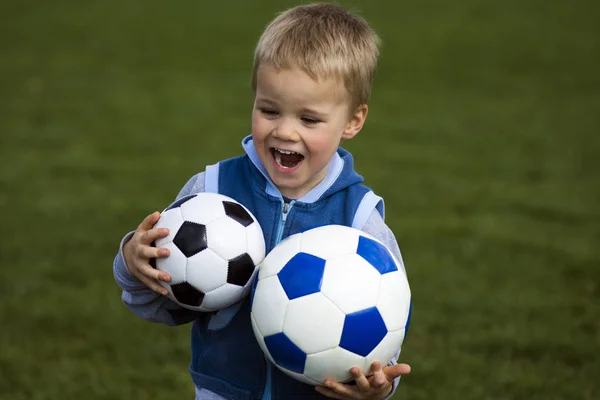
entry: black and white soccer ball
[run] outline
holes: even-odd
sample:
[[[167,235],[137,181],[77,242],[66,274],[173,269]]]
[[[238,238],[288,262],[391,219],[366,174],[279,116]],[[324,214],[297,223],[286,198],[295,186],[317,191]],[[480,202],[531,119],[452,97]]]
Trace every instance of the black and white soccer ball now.
[[[163,211],[155,227],[169,228],[169,236],[154,241],[153,246],[170,249],[169,257],[153,259],[153,267],[171,274],[171,282],[160,282],[168,291],[168,297],[181,306],[192,310],[206,312],[214,311],[230,306],[248,295],[259,266],[265,256],[265,244],[262,229],[250,211],[238,202],[224,195],[213,193],[198,193],[181,198]]]

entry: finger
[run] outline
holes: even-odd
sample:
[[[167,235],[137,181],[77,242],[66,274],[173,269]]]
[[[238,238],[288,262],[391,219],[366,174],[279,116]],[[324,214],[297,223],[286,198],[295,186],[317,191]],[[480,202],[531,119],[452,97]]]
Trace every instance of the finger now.
[[[142,275],[141,275],[137,278],[149,288],[155,292],[162,295],[167,295],[168,291],[161,285],[155,280],[151,279],[146,276]]]
[[[338,394],[332,390],[326,387],[322,386],[316,386],[315,388],[317,392],[321,394],[330,398],[342,400],[343,400],[347,398],[343,396]]]
[[[140,237],[140,241],[143,243],[149,244],[154,241],[160,238],[163,238],[169,235],[169,230],[166,228],[155,228],[153,229],[147,230],[142,233]]]
[[[147,259],[154,258],[164,258],[170,256],[170,250],[166,248],[159,248],[148,246],[140,246],[138,254],[141,258]]]
[[[356,398],[358,394],[358,391],[355,386],[346,385],[335,381],[326,380],[324,385],[326,389],[330,390],[343,398]]]
[[[138,227],[138,230],[142,231],[146,231],[152,229],[152,228],[160,218],[160,214],[157,210],[147,216],[143,220]]]
[[[146,263],[146,264],[139,265],[137,269],[140,274],[145,277],[155,281],[160,281],[169,282],[171,279],[170,275],[166,272],[156,269]]]
[[[406,364],[395,364],[397,365],[388,366],[384,367],[383,370],[386,376],[386,379],[391,382],[393,380],[399,376],[403,375],[407,375],[411,373],[411,369],[410,365]]]
[[[371,370],[373,373],[373,375],[371,379],[371,386],[378,389],[382,387],[388,381],[385,374],[382,369],[381,364],[378,362],[373,362],[371,366]]]
[[[355,367],[353,367],[350,372],[351,372],[356,383],[357,388],[362,392],[368,392],[370,389],[370,384],[367,378],[366,377],[359,368]]]

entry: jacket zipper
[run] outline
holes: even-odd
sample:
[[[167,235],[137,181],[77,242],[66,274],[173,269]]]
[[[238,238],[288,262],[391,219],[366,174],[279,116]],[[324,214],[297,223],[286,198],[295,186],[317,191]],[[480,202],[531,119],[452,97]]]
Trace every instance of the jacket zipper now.
[[[275,247],[280,242],[282,238],[285,225],[289,212],[293,206],[296,200],[292,200],[288,203],[286,203],[282,198],[282,212],[280,222],[279,224],[275,242]]]
[[[278,228],[275,242],[275,246],[280,243],[282,238],[285,225],[289,212],[293,206],[296,200],[292,200],[287,204],[282,198],[282,212],[280,222]],[[261,400],[271,400],[272,372],[272,366],[270,361],[265,357],[266,365],[266,380],[264,392]]]

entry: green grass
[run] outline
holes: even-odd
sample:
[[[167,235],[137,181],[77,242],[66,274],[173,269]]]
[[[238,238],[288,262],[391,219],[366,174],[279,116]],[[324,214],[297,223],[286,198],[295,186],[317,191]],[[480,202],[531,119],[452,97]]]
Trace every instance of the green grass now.
[[[600,399],[600,167],[600,64],[600,8],[595,1],[548,2],[539,0],[494,2],[433,0],[401,2],[390,1],[343,1],[366,16],[385,41],[366,127],[356,140],[347,144],[368,184],[386,198],[387,221],[398,237],[410,277],[414,303],[413,323],[401,359],[413,365],[413,374],[403,380],[395,399]],[[0,253],[0,400],[90,399],[153,399],[194,398],[188,372],[188,327],[171,328],[142,321],[125,310],[110,267],[121,236],[136,225],[144,215],[169,203],[187,178],[217,160],[240,154],[239,139],[249,132],[252,95],[249,86],[253,48],[258,36],[277,10],[297,3],[289,1],[244,2],[65,0],[46,2],[28,0],[0,4],[0,197],[2,229]]]

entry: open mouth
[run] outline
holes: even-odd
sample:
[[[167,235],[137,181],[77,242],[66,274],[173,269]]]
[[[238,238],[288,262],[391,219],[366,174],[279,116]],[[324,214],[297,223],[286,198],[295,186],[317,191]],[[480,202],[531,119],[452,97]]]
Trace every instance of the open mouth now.
[[[281,149],[277,148],[270,148],[270,151],[277,165],[284,169],[286,168],[290,169],[295,167],[305,158],[302,154],[295,152]]]

